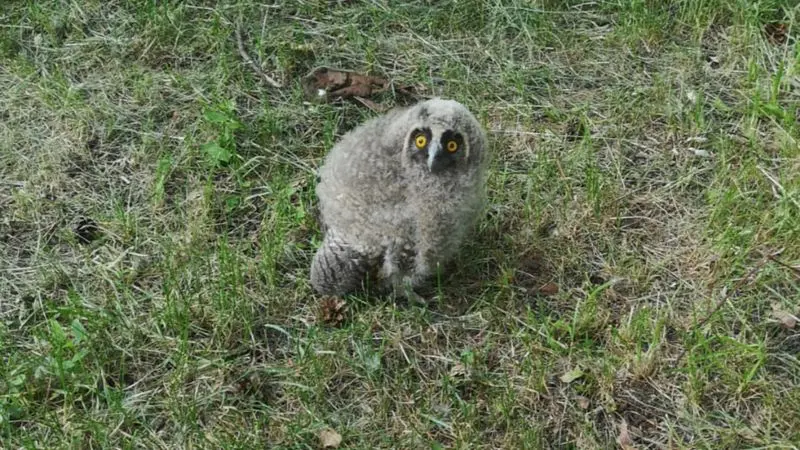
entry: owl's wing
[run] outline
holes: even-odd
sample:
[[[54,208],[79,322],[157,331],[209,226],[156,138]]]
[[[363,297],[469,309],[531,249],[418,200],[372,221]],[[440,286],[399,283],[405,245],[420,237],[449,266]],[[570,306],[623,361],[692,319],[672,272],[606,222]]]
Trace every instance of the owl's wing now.
[[[322,244],[314,256],[311,267],[311,282],[316,291],[325,295],[342,295],[359,289],[366,278],[375,265],[375,259],[357,250],[329,232],[325,237]]]

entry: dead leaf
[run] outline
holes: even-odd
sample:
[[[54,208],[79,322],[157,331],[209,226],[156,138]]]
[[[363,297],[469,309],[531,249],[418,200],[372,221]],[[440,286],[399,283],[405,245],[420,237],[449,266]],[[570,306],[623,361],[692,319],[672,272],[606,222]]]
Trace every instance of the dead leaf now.
[[[583,120],[578,117],[574,117],[567,123],[567,127],[565,133],[565,139],[569,142],[573,142],[584,137],[587,132],[586,126]]]
[[[320,318],[322,322],[334,326],[340,325],[344,320],[346,309],[346,302],[339,297],[327,296],[322,299],[320,306]]]
[[[314,69],[302,79],[302,86],[308,99],[329,101],[337,98],[360,97],[367,97],[385,91],[389,88],[389,81],[381,77],[365,75],[350,71],[325,67],[319,67]]]
[[[569,371],[563,374],[560,378],[561,381],[568,384],[580,378],[584,375],[583,371],[579,368],[574,369]]]
[[[581,396],[577,396],[576,399],[579,407],[584,410],[588,409],[590,405],[590,401],[587,397]]]
[[[623,420],[620,426],[620,430],[617,442],[623,450],[634,450],[636,449],[631,438],[628,429],[627,421],[623,419]]]
[[[779,319],[784,327],[788,329],[794,329],[796,325],[798,319],[794,316],[788,314],[783,316]]]
[[[541,255],[530,254],[525,256],[520,260],[518,269],[509,275],[509,282],[512,282],[528,290],[533,294],[537,293],[536,286],[544,274],[544,265]]]
[[[537,288],[537,293],[547,296],[551,296],[557,294],[559,291],[559,286],[555,283],[549,282]]]
[[[323,429],[319,434],[319,438],[321,442],[323,449],[332,448],[338,448],[342,441],[341,435],[332,429]]]
[[[770,23],[765,25],[764,30],[770,42],[777,45],[783,44],[787,41],[788,35],[788,31],[786,23]]]
[[[78,240],[81,244],[87,244],[99,238],[100,234],[99,228],[96,222],[92,219],[83,217],[78,222],[73,231]]]
[[[720,65],[720,60],[718,56],[713,55],[709,55],[708,57],[707,55],[706,61],[711,69],[717,69]]]
[[[467,371],[465,366],[461,363],[456,363],[451,369],[449,373],[450,376],[453,377],[462,376],[466,375]]]
[[[798,321],[798,317],[790,312],[783,309],[780,304],[774,303],[772,305],[772,317],[779,321],[784,328],[789,329],[794,329]]]

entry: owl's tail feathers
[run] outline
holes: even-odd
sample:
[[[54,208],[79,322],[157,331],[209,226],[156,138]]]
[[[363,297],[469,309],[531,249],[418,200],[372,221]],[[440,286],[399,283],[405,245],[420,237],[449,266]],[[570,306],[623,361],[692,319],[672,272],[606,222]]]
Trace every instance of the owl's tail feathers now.
[[[313,259],[311,267],[311,284],[318,293],[325,295],[343,295],[360,289],[372,266],[370,258],[328,233]]]

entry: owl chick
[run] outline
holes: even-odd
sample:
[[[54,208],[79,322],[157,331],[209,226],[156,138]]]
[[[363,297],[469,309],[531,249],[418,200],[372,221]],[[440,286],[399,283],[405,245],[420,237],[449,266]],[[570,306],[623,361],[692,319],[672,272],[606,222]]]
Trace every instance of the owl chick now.
[[[428,283],[439,267],[453,257],[479,216],[485,200],[485,182],[488,158],[486,135],[475,117],[457,101],[434,98],[409,107],[396,109],[364,123],[348,133],[332,148],[320,170],[317,188],[324,239],[311,264],[311,284],[320,294],[341,295],[363,288],[366,280],[381,293],[389,291],[406,296],[415,295],[414,290]]]

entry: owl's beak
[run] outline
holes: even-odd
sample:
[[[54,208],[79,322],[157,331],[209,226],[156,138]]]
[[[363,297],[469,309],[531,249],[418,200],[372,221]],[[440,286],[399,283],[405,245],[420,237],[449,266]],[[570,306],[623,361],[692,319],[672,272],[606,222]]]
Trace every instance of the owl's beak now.
[[[429,169],[429,172],[433,173],[437,172],[441,167],[441,158],[440,158],[442,150],[440,143],[434,142],[429,146],[428,153],[427,165]]]

